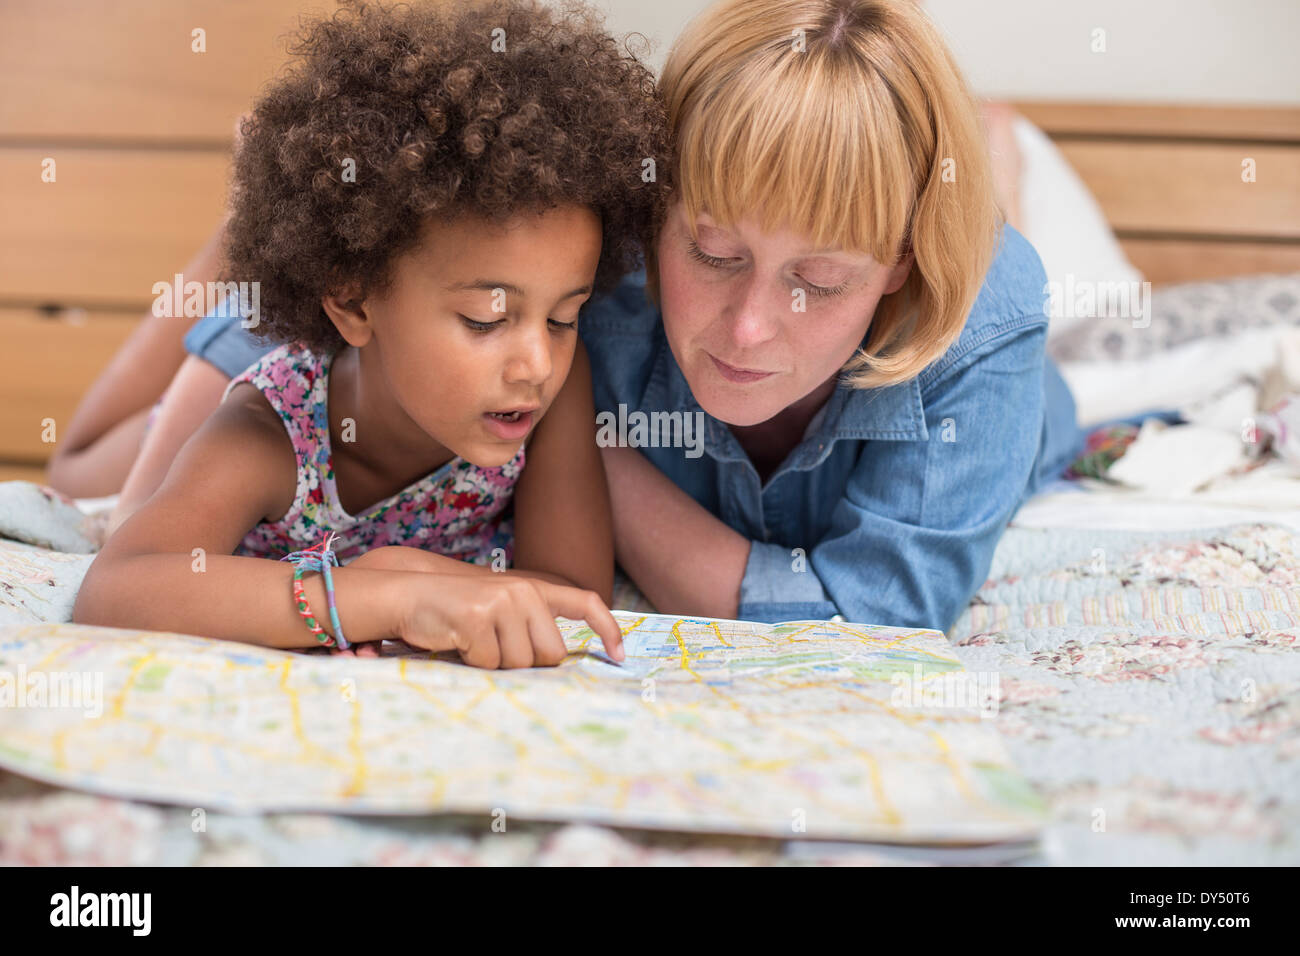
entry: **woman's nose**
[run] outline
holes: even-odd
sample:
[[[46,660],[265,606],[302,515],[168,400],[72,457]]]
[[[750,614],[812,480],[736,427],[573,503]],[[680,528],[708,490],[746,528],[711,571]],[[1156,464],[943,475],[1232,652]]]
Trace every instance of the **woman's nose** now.
[[[772,293],[766,284],[750,278],[740,290],[740,298],[730,320],[730,335],[738,348],[750,348],[764,343],[775,337],[783,317],[776,315],[779,304],[772,301]]]

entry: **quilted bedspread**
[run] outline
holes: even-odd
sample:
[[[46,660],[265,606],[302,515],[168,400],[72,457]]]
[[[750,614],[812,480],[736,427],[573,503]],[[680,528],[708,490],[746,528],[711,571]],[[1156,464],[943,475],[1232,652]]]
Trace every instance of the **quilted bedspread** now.
[[[998,728],[1013,759],[1050,806],[1050,821],[1037,847],[994,852],[981,858],[908,849],[632,831],[585,825],[512,823],[508,833],[493,832],[490,819],[446,816],[400,819],[294,814],[239,816],[207,813],[200,824],[189,810],[77,793],[0,772],[0,863],[57,864],[711,863],[744,864],[991,862],[1034,864],[1300,864],[1300,535],[1281,525],[1251,523],[1198,531],[1117,531],[1010,527],[998,548],[988,579],[948,636],[969,671],[998,677]],[[3,539],[0,543],[0,628],[38,620],[66,621],[91,555]],[[96,538],[94,521],[51,504],[54,524],[76,540]],[[614,603],[632,610],[649,607],[625,581]],[[3,513],[9,486],[0,486],[0,534],[14,534]],[[45,545],[76,547],[46,534]]]

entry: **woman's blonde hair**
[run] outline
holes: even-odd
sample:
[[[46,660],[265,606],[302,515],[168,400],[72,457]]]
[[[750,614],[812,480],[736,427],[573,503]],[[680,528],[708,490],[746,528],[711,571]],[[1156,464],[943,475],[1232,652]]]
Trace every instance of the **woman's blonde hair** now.
[[[991,262],[1001,221],[976,105],[938,31],[911,0],[719,0],[693,21],[673,45],[659,82],[676,148],[668,184],[682,201],[692,233],[700,209],[727,226],[754,214],[762,229],[789,228],[809,236],[816,246],[864,253],[889,266],[910,250],[916,261],[902,289],[881,299],[862,347],[843,369],[847,382],[864,389],[908,381],[945,352],[958,337]],[[653,248],[647,262],[652,296],[659,298]]]

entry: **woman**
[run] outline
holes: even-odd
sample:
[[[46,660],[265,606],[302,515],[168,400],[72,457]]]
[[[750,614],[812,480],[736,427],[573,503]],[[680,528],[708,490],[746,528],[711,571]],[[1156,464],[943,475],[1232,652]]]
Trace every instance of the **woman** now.
[[[769,621],[816,617],[948,630],[984,579],[1001,532],[1022,501],[1062,471],[1082,443],[1069,390],[1044,353],[1047,325],[1042,267],[1028,242],[1001,220],[975,106],[936,30],[908,0],[720,0],[693,22],[674,45],[660,81],[677,153],[661,175],[674,203],[642,272],[627,276],[617,291],[586,306],[580,326],[592,363],[598,412],[702,423],[703,446],[686,447],[685,433],[639,437],[635,430],[602,451],[613,502],[618,561],[660,611]],[[123,496],[124,512],[155,487],[177,446],[214,405],[226,383],[264,350],[229,319],[196,324],[186,341],[192,355],[173,384]]]

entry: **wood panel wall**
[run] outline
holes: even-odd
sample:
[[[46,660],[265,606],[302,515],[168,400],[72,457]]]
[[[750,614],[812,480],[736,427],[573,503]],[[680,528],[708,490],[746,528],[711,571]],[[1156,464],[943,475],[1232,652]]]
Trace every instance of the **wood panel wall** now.
[[[116,0],[111,5],[73,0],[6,0],[0,7],[0,267],[0,336],[5,374],[0,375],[0,477],[39,477],[52,447],[42,440],[42,421],[67,422],[84,391],[149,307],[154,282],[168,280],[199,249],[219,219],[225,200],[233,123],[286,60],[285,41],[302,15],[333,9],[333,0]],[[1270,271],[1300,271],[1300,109],[1025,102],[1016,106],[1052,136],[1094,191],[1134,263],[1156,282]],[[1255,159],[1256,182],[1241,182],[1241,160]],[[197,52],[195,30],[202,30],[203,52]]]
[[[0,375],[0,478],[39,478],[53,446],[42,440],[42,420],[69,421],[80,397],[151,304],[153,283],[168,280],[199,250],[220,219],[225,200],[234,122],[286,60],[286,40],[302,15],[333,9],[333,0],[6,0],[0,6],[0,315],[4,375]]]
[[[1015,107],[1051,137],[1096,197],[1132,263],[1156,284],[1250,274],[1300,271],[1300,108],[1051,102],[1019,102]]]

